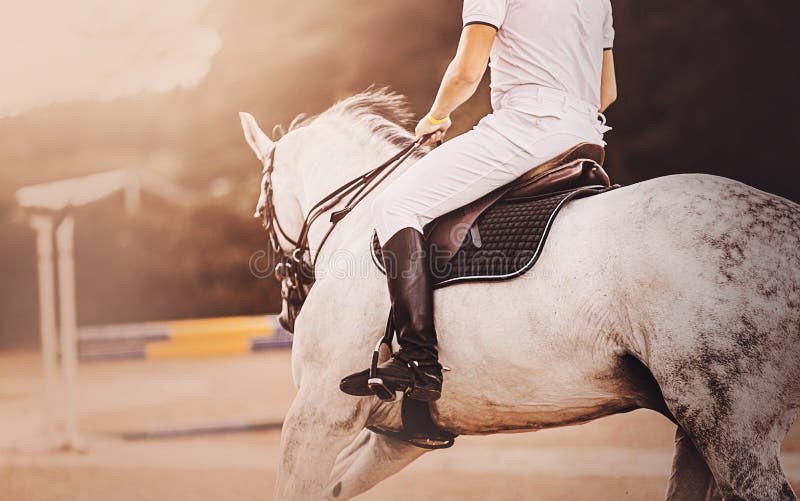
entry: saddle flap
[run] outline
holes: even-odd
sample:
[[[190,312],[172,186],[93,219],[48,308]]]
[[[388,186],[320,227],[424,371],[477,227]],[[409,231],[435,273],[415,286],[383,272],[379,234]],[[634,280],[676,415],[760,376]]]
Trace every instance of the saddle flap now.
[[[506,187],[491,193],[464,207],[440,217],[428,225],[425,229],[425,238],[433,258],[437,260],[449,261],[461,246],[469,233],[470,229],[478,218],[487,209],[502,198],[506,191]]]

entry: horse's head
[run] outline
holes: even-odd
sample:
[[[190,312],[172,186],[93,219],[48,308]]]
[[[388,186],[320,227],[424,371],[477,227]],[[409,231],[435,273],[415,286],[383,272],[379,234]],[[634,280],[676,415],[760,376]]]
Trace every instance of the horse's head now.
[[[298,202],[299,180],[290,176],[289,165],[297,149],[297,143],[290,134],[279,141],[272,141],[261,129],[253,116],[247,113],[239,113],[246,141],[252,149],[262,165],[261,191],[255,209],[254,217],[261,220],[265,226],[270,225],[269,216],[279,220],[283,231],[278,232],[281,239],[278,243],[286,249],[292,244],[289,240],[299,232],[303,222],[303,214]],[[280,151],[277,150],[280,143]]]
[[[261,129],[252,115],[245,113],[239,113],[246,140],[262,164],[261,190],[253,217],[261,220],[266,229],[273,251],[282,258],[275,270],[276,276],[281,282],[281,289],[283,301],[279,322],[288,332],[293,332],[296,318],[313,281],[298,280],[297,275],[291,272],[292,267],[302,268],[303,262],[293,262],[292,251],[302,227],[304,216],[298,200],[299,194],[299,180],[289,174],[289,164],[297,152],[298,144],[289,134],[279,141],[272,141]],[[282,143],[279,152],[277,143]]]
[[[416,138],[403,127],[411,117],[403,97],[384,89],[369,89],[364,92],[343,100],[311,119],[297,118],[279,141],[273,141],[261,130],[253,117],[245,112],[240,114],[246,140],[262,163],[263,169],[260,194],[255,214],[263,223],[271,242],[272,250],[282,258],[275,275],[282,281],[283,311],[279,319],[286,330],[293,331],[294,321],[314,279],[314,265],[331,228],[322,223],[331,217],[317,217],[332,210],[334,206],[320,209],[318,203],[337,189],[346,189],[345,185],[412,144]],[[368,218],[364,218],[364,233],[372,231]],[[342,195],[343,199],[333,199],[339,209],[348,196]],[[310,219],[309,226],[304,225],[307,215]],[[334,245],[332,238],[328,243],[329,248]],[[311,227],[313,220],[320,222]]]

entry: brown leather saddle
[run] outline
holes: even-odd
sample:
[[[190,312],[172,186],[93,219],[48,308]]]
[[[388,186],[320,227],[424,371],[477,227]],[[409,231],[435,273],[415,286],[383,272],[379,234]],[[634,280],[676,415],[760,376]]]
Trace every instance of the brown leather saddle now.
[[[445,215],[429,224],[425,229],[426,241],[440,253],[453,256],[463,242],[454,237],[468,228],[472,228],[476,220],[492,205],[503,200],[511,201],[534,197],[540,195],[565,191],[586,186],[599,185],[607,187],[611,186],[609,177],[602,166],[605,158],[605,152],[602,146],[589,143],[582,143],[562,154],[534,168],[513,182],[460,209]]]
[[[464,281],[499,280],[518,276],[528,270],[538,258],[549,230],[557,213],[570,200],[594,195],[612,189],[609,177],[602,166],[605,154],[602,145],[583,143],[532,169],[520,178],[468,205],[434,220],[425,229],[425,238],[429,245],[435,284],[437,288]],[[383,271],[380,247],[375,236],[372,251],[375,264]]]

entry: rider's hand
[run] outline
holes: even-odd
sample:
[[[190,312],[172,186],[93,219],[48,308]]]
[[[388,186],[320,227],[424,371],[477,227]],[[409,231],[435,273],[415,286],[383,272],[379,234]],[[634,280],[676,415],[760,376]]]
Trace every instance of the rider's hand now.
[[[435,119],[432,120],[430,115],[426,115],[418,124],[415,130],[416,137],[420,138],[428,134],[432,134],[431,138],[424,145],[436,144],[435,143],[442,141],[446,133],[453,123],[448,116],[442,123],[433,123],[440,121]]]

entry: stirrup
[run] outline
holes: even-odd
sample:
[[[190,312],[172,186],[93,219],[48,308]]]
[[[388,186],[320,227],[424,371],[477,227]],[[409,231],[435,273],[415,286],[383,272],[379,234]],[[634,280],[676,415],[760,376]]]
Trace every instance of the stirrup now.
[[[396,393],[389,388],[384,382],[382,378],[370,378],[368,381],[368,388],[382,401],[387,403],[392,402],[396,400]]]
[[[381,401],[389,403],[396,401],[396,393],[386,385],[382,378],[377,375],[377,367],[380,357],[380,350],[383,345],[387,346],[391,355],[393,353],[392,342],[394,332],[394,328],[391,315],[390,313],[384,336],[378,342],[373,353],[372,359],[369,371],[368,387]]]
[[[379,340],[374,350],[370,367],[368,383],[368,387],[382,402],[392,402],[396,400],[396,393],[390,388],[386,384],[382,378],[377,375],[377,367],[379,360],[381,346],[385,344],[392,353],[391,339],[385,336]]]

